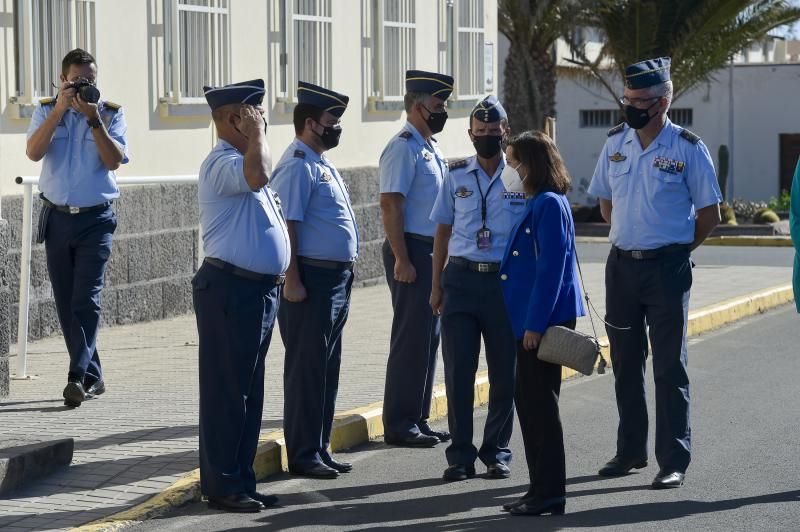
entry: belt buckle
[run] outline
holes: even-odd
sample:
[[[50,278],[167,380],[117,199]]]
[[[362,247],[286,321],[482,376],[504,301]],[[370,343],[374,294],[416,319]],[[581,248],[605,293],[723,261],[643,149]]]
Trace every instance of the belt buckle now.
[[[488,273],[489,271],[489,264],[487,263],[478,263],[478,272],[483,273]]]
[[[69,213],[73,215],[75,214],[79,214],[80,212],[80,207],[77,207],[69,206]]]
[[[634,250],[631,252],[632,258],[633,258],[637,260],[642,260],[644,257],[643,252],[640,250]]]

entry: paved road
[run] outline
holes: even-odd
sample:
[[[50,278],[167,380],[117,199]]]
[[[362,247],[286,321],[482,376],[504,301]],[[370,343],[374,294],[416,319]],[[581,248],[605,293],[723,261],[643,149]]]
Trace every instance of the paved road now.
[[[702,246],[693,252],[693,260],[700,266],[758,266],[781,267],[792,263],[794,255],[794,248],[788,247],[746,247],[724,246]],[[578,252],[581,260],[585,263],[605,263],[610,248],[610,244],[596,243],[578,244]]]
[[[272,530],[392,530],[407,528],[441,530],[563,530],[593,529],[620,530],[797,530],[800,522],[800,471],[797,414],[800,409],[800,369],[793,337],[800,318],[789,305],[761,316],[691,340],[690,369],[692,380],[695,458],[683,488],[666,492],[647,489],[658,468],[652,459],[649,468],[621,479],[600,479],[594,472],[612,454],[616,418],[611,375],[580,379],[567,383],[562,394],[562,409],[567,445],[568,503],[566,516],[533,518],[507,516],[499,511],[499,506],[524,491],[527,483],[520,436],[516,430],[512,447],[516,453],[512,479],[501,481],[478,478],[455,484],[443,484],[439,475],[445,466],[442,448],[418,451],[390,449],[381,444],[369,444],[345,455],[356,464],[355,472],[334,481],[314,481],[281,476],[260,485],[260,490],[281,495],[281,507],[253,515],[234,515],[212,512],[199,502],[169,516],[137,525],[136,530],[237,530],[260,526]],[[482,426],[486,411],[476,411],[476,425]]]

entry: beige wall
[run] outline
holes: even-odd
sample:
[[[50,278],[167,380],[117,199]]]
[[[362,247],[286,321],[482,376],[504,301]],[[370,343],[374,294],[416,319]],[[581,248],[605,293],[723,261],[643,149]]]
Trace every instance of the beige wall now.
[[[97,0],[96,5],[96,55],[99,65],[99,85],[104,97],[123,105],[128,123],[131,162],[120,171],[119,175],[171,175],[195,173],[215,140],[208,115],[193,117],[162,117],[159,112],[159,97],[163,96],[163,10],[161,0]],[[333,61],[332,88],[350,96],[350,106],[342,120],[344,130],[341,145],[329,155],[339,167],[375,166],[386,142],[402,125],[405,115],[400,112],[369,112],[371,38],[368,21],[372,0],[333,0]],[[277,1],[251,0],[234,0],[231,11],[232,81],[263,77],[268,85],[267,103],[270,125],[268,137],[276,161],[293,137],[291,114],[283,113],[275,98],[278,27],[275,18]],[[12,182],[15,175],[38,175],[39,165],[27,160],[24,153],[28,120],[10,118],[14,110],[8,102],[14,91],[13,24],[12,0],[0,0],[0,193],[7,195],[22,192]],[[416,0],[417,26],[416,68],[441,71],[439,60],[440,21],[446,0]],[[473,152],[467,136],[468,113],[466,109],[452,111],[445,131],[436,137],[447,157],[463,156]],[[497,0],[485,0],[486,41],[497,43]],[[496,57],[494,63],[495,93],[498,76]]]

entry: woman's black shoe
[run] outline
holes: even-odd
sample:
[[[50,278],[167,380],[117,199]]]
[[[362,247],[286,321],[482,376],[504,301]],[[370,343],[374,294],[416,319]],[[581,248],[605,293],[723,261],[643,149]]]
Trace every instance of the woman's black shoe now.
[[[563,515],[565,510],[565,497],[556,497],[547,499],[532,499],[511,508],[509,511],[512,515],[540,515],[544,514],[559,515]]]

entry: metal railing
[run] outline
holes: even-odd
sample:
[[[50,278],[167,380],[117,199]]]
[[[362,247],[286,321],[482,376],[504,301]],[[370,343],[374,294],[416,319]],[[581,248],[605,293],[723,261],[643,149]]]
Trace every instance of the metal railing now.
[[[19,284],[17,372],[13,379],[28,379],[27,370],[27,358],[30,293],[30,276],[32,249],[33,207],[33,188],[38,187],[39,177],[31,176],[20,176],[15,179],[16,184],[23,186],[23,198],[22,229],[20,255],[20,275]],[[139,185],[197,183],[198,175],[180,175],[178,176],[157,176],[119,177],[115,179],[118,185]],[[198,230],[198,240],[199,260],[202,261],[203,254],[202,237]]]

